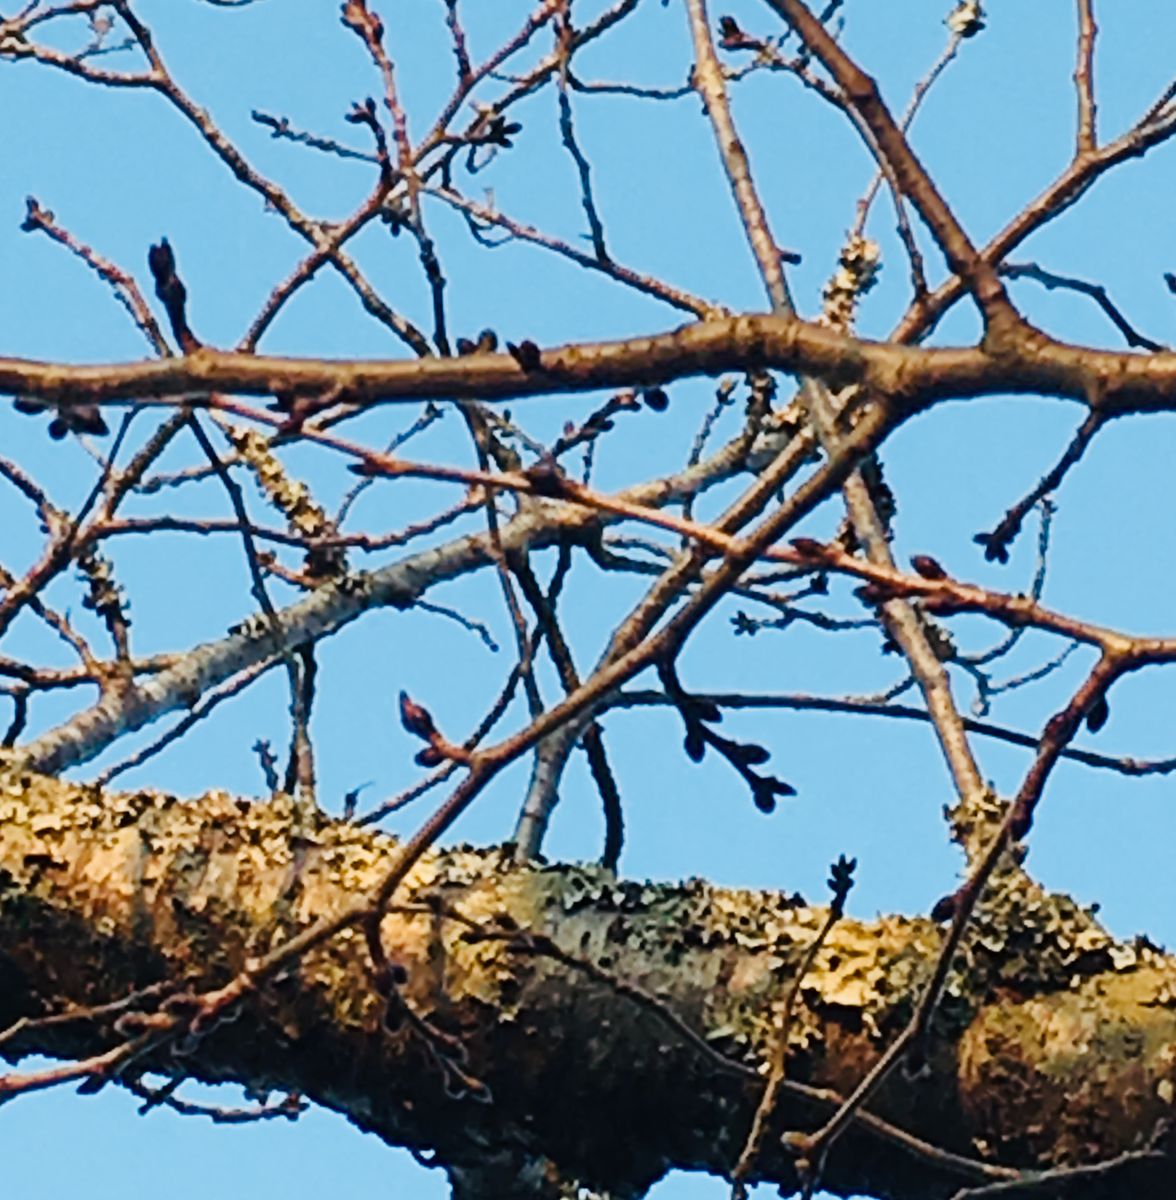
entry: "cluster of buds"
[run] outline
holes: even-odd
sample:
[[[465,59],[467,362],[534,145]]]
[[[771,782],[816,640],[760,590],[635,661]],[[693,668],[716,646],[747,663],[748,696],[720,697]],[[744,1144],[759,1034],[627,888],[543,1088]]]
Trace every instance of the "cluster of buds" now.
[[[21,395],[14,399],[14,409],[25,415],[36,415],[50,411],[55,414],[51,420],[48,429],[51,438],[61,441],[69,432],[99,436],[106,435],[109,431],[97,405],[85,403],[64,404],[59,406],[48,403],[36,397]]]
[[[720,17],[718,25],[720,46],[725,50],[736,51],[740,50],[763,51],[766,47],[763,39],[748,33],[741,27],[733,16],[725,15]]]
[[[796,796],[796,790],[788,783],[774,776],[759,774],[754,768],[766,764],[771,756],[767,748],[759,744],[734,740],[718,733],[712,726],[721,722],[724,716],[718,706],[707,698],[689,694],[682,687],[672,666],[663,663],[658,669],[667,696],[679,712],[685,727],[683,746],[687,756],[693,763],[700,763],[710,747],[728,761],[749,787],[755,807],[763,813],[773,813],[778,798]]]
[[[410,698],[406,692],[401,691],[399,698],[399,709],[402,726],[408,733],[426,741],[427,745],[415,755],[414,761],[422,767],[436,767],[445,762],[469,763],[471,757],[469,751],[448,741],[437,728],[434,719],[427,709]]]

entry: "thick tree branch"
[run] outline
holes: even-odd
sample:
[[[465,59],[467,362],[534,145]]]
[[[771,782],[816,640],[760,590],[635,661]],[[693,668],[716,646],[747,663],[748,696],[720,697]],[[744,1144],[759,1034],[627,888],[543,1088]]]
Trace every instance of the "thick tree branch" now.
[[[725,1174],[736,1159],[758,1094],[757,1071],[770,1042],[769,1001],[787,989],[826,913],[781,894],[619,882],[592,868],[507,868],[494,851],[431,853],[416,866],[381,934],[408,977],[403,996],[415,1016],[464,1046],[464,1073],[489,1087],[488,1103],[463,1096],[415,1033],[385,1029],[385,1006],[368,981],[359,940],[340,933],[242,1005],[239,1018],[192,1039],[184,1054],[191,1077],[297,1091],[344,1113],[390,1143],[433,1149],[450,1169],[481,1168],[503,1153],[517,1169],[547,1159],[588,1185],[635,1197],[673,1165]],[[115,1004],[130,992],[171,981],[179,988],[215,988],[241,968],[243,957],[344,908],[372,886],[398,852],[390,839],[324,820],[307,829],[286,797],[254,803],[217,794],[189,804],[156,793],[100,793],[35,776],[0,775],[0,974],[0,1029],[22,1019]],[[1018,876],[984,909],[965,972],[954,977],[952,1006],[937,1027],[928,1077],[888,1085],[831,1156],[824,1183],[839,1194],[940,1198],[962,1186],[1010,1178],[1009,1167],[1040,1168],[1111,1157],[1146,1139],[1166,1112],[1176,1015],[1161,999],[1176,984],[1176,962],[1148,949],[1117,945],[1066,897],[1046,896]],[[790,1027],[793,1066],[782,1088],[779,1129],[818,1124],[902,1021],[938,939],[930,922],[888,917],[868,924],[846,918],[836,926],[808,973]],[[110,1054],[120,1037],[97,1019],[27,1024],[2,1044],[7,1056],[37,1050],[76,1059]],[[788,1154],[769,1140],[758,1172],[788,1189],[796,1183]],[[1171,1184],[1171,1166],[1154,1162],[1153,1186]],[[1056,1109],[1065,1122],[1034,1119]],[[303,846],[292,874],[294,838]]]
[[[260,356],[203,348],[181,358],[106,365],[76,365],[0,357],[0,392],[35,396],[54,404],[200,400],[211,392],[311,398],[344,396],[351,403],[458,398],[496,400],[663,383],[682,378],[740,370],[773,369],[814,375],[839,384],[858,383],[914,412],[937,401],[1003,393],[1064,397],[1088,403],[1111,415],[1169,410],[1176,406],[1176,353],[1134,354],[1066,344],[1036,330],[1026,330],[993,354],[979,347],[923,348],[856,338],[794,318],[753,315],[693,323],[664,333],[610,342],[575,343],[527,355],[479,353],[456,359],[392,360],[333,360]]]

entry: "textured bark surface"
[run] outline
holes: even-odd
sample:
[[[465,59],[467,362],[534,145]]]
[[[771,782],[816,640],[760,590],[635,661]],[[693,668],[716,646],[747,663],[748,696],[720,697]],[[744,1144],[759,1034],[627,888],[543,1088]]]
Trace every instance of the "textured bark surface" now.
[[[457,1196],[495,1195],[496,1179],[512,1179],[510,1194],[558,1195],[573,1182],[618,1196],[637,1196],[672,1166],[723,1174],[738,1156],[759,1091],[752,1070],[766,1057],[773,1013],[825,911],[782,893],[620,881],[593,867],[512,867],[499,851],[459,849],[427,856],[403,887],[383,925],[386,944],[408,971],[404,995],[417,1014],[465,1045],[464,1082],[407,1021],[391,1032],[367,973],[362,936],[350,929],[318,948],[212,1033],[150,1063],[202,1079],[300,1091],[391,1143],[431,1151],[449,1168]],[[338,911],[376,884],[395,847],[391,839],[321,818],[305,821],[285,797],[255,802],[215,792],[190,802],[155,792],[106,793],[0,768],[0,1029],[19,1018],[120,999],[135,988],[166,978],[210,988],[315,919]],[[1036,1168],[1103,1159],[1147,1143],[1170,1112],[1176,1081],[1176,961],[1143,944],[1116,944],[1068,898],[1044,895],[1010,867],[976,923],[941,1013],[930,1071],[918,1079],[894,1078],[870,1110],[931,1144],[974,1158]],[[848,1092],[902,1025],[934,958],[939,930],[925,919],[839,922],[803,986],[804,1005],[791,1030],[790,1079]],[[859,1123],[830,1156],[824,1184],[838,1193],[916,1198],[950,1196],[968,1177]],[[487,927],[508,923],[552,937],[562,949],[651,994],[734,1063],[726,1069],[623,988],[547,956],[520,953],[505,940],[471,940],[469,925],[436,912],[436,904]],[[77,1056],[113,1045],[112,1031],[78,1021],[7,1043],[5,1051]],[[792,1090],[777,1118],[779,1130],[813,1128],[831,1105]],[[1130,1180],[1121,1172],[1108,1195],[1173,1184],[1153,1163]],[[787,1155],[772,1148],[762,1173],[788,1190],[795,1183]]]

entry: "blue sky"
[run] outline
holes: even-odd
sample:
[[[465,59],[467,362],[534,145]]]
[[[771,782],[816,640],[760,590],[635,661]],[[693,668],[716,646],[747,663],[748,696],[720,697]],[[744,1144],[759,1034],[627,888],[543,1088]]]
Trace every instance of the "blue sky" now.
[[[93,276],[60,248],[18,230],[31,193],[73,233],[145,280],[146,247],[165,233],[177,251],[196,332],[216,345],[236,341],[274,283],[301,258],[302,243],[198,143],[191,128],[154,96],[96,89],[35,66],[0,64],[0,353],[90,362],[142,356],[141,337]],[[860,860],[851,912],[922,911],[953,885],[959,865],[938,814],[951,793],[926,727],[777,712],[729,715],[728,731],[772,747],[774,768],[801,793],[768,819],[755,811],[722,762],[687,763],[675,715],[645,711],[608,717],[609,747],[626,800],[625,874],[658,878],[705,875],[724,882],[821,894],[828,863],[843,851]],[[221,1129],[157,1112],[139,1120],[129,1097],[111,1092],[84,1101],[62,1092],[22,1099],[0,1111],[0,1178],[16,1195],[122,1197],[154,1194],[163,1179],[173,1200],[274,1190],[293,1200],[338,1188],[358,1197],[446,1195],[443,1180],[322,1111],[290,1124]],[[255,107],[360,146],[361,133],[341,119],[353,102],[380,89],[369,62],[330,2],[279,0],[227,11],[188,0],[138,4],[175,76],[259,167],[314,216],[341,217],[366,193],[372,171],[272,139],[249,118]],[[968,44],[932,94],[912,140],[973,237],[982,242],[1066,165],[1073,145],[1074,6],[1067,0],[991,0],[988,30]],[[735,307],[762,309],[762,295],[696,98],[660,103],[598,95],[575,97],[578,131],[590,160],[611,250],[618,260]],[[375,612],[324,646],[314,729],[324,804],[369,779],[368,797],[392,793],[415,779],[410,741],[395,724],[394,701],[401,687],[426,702],[447,730],[473,726],[511,665],[439,616]],[[932,553],[961,575],[1015,591],[1033,572],[1032,530],[1006,567],[987,567],[972,541],[1051,464],[1081,417],[1072,405],[997,397],[943,408],[906,426],[885,449],[889,480],[900,497],[896,551]],[[1106,430],[1059,496],[1046,597],[1053,606],[1134,631],[1171,631],[1174,422],[1159,415]],[[1176,879],[1169,868],[1176,813],[1171,780],[1132,781],[1067,764],[1055,772],[1032,837],[1031,866],[1046,884],[1099,903],[1114,933],[1176,937]],[[805,256],[790,276],[801,310],[813,314],[871,165],[846,122],[786,76],[758,74],[734,89],[734,108],[779,240]],[[447,209],[428,209],[447,275],[452,328],[550,342],[671,328],[681,315],[526,247],[478,248]],[[1176,340],[1176,305],[1161,276],[1176,267],[1176,153],[1170,145],[1114,172],[1015,256],[1104,284],[1137,325],[1158,340]],[[123,539],[113,552],[141,652],[171,650],[217,635],[249,609],[248,581],[235,540]],[[832,636],[802,628],[735,638],[730,603],[692,643],[681,667],[691,688],[870,693],[899,675],[871,633]],[[261,735],[285,744],[286,698],[277,672],[127,780],[193,792],[216,786],[255,794],[262,786],[249,746]],[[467,185],[476,200],[489,187],[503,211],[573,240],[584,232],[573,167],[559,151],[554,95],[547,90],[519,105],[520,145]],[[1170,74],[1176,9],[1147,0],[1102,4],[1097,81],[1102,136],[1115,136],[1153,101]],[[848,1],[845,39],[897,111],[944,44],[948,0]],[[399,355],[404,351],[327,271],[295,300],[262,343],[273,353]],[[690,52],[682,2],[645,0],[632,22],[577,62],[581,77],[670,85],[684,81]],[[453,81],[440,0],[384,0],[383,11],[413,134],[424,133]],[[643,413],[600,451],[597,485],[612,488],[681,462],[711,397],[708,383],[675,385],[669,414]],[[1176,675],[1151,671],[1120,684],[1098,750],[1144,757],[1169,754]],[[77,445],[49,445],[41,426],[0,408],[0,444],[68,504],[89,487],[88,460]],[[565,607],[582,665],[592,660],[640,583],[576,567]],[[372,227],[353,246],[381,293],[424,325],[429,303],[409,240]],[[598,803],[579,761],[572,766],[547,848],[553,856],[593,858],[600,844]],[[1018,282],[1013,296],[1055,335],[1117,346],[1116,334],[1088,301]],[[870,230],[883,246],[883,275],[861,310],[861,331],[883,337],[903,310],[908,280],[884,196]],[[527,770],[518,763],[461,820],[454,837],[483,843],[508,836]],[[1082,674],[1081,653],[1047,682],[1003,698],[996,719],[1033,732]],[[370,489],[355,514],[363,529],[400,526],[438,502],[437,486]],[[474,59],[486,54],[531,8],[518,0],[464,0]],[[0,492],[0,561],[19,569],[37,553],[38,532],[13,493]],[[502,645],[511,641],[494,580],[485,575],[432,596],[486,619]],[[522,401],[514,413],[539,438],[591,409],[591,398]],[[329,499],[351,486],[340,464],[299,449],[287,461]],[[451,414],[413,445],[416,456],[468,461],[462,430]],[[1024,752],[980,741],[981,767],[1002,789],[1014,786]],[[52,662],[61,650],[25,620],[4,650]],[[658,1200],[724,1196],[722,1183],[675,1175],[657,1189]],[[373,445],[413,420],[412,409],[384,409],[355,426]],[[737,0],[713,8],[758,33],[778,28],[764,4]],[[213,483],[174,494],[183,511],[221,513],[223,500]],[[974,337],[973,312],[961,305],[937,332],[941,342]],[[1008,674],[1033,667],[1057,647],[1029,636]],[[999,631],[960,624],[963,644],[986,646]],[[840,515],[831,504],[813,517],[812,530],[829,532]],[[55,700],[34,713],[43,728],[67,710]],[[388,828],[410,831],[424,814],[413,807]],[[938,254],[922,238],[932,280],[943,278]],[[71,579],[52,596],[77,605]]]

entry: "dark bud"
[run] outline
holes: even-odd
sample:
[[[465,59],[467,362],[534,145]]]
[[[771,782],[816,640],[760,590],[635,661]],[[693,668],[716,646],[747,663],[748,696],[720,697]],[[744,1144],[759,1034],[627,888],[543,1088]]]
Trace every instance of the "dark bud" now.
[[[51,211],[42,209],[35,197],[26,196],[26,216],[20,227],[22,232],[33,232],[54,221],[56,215]]]
[[[706,750],[706,740],[701,726],[692,723],[687,729],[683,744],[686,755],[692,762],[699,763],[704,757]]]
[[[377,123],[376,106],[373,98],[367,97],[362,103],[358,102],[353,105],[351,110],[346,114],[344,119],[349,123],[360,124],[370,127],[375,127]]]
[[[148,261],[149,269],[156,284],[157,290],[173,277],[175,273],[175,260],[174,253],[167,238],[163,237],[158,245],[153,245],[149,248]]]
[[[983,548],[985,560],[1006,565],[1009,561],[1008,539],[999,533],[981,533],[974,536],[973,541]]]
[[[567,479],[557,462],[548,454],[533,464],[524,472],[524,476],[532,486],[534,494],[547,498],[558,499],[566,495],[567,489]]]
[[[912,567],[919,575],[925,579],[936,581],[946,579],[947,573],[938,561],[929,555],[918,554],[913,556],[910,561]]]
[[[731,742],[727,748],[729,757],[732,762],[745,766],[764,765],[770,759],[770,751],[758,744]]]
[[[645,404],[651,411],[662,412],[668,408],[669,398],[665,390],[659,387],[644,389],[642,397]]]
[[[872,606],[877,606],[893,598],[894,594],[893,590],[879,582],[870,582],[855,590],[855,595],[865,604]]]
[[[432,768],[440,765],[444,761],[444,757],[439,750],[432,746],[427,746],[418,752],[414,757],[414,762],[418,765],[427,768]]]
[[[762,812],[776,812],[776,801],[775,794],[767,784],[767,779],[760,779],[751,789],[751,803],[755,804],[756,808]]]
[[[720,17],[718,25],[720,37],[719,42],[722,48],[727,50],[756,49],[760,48],[761,42],[743,31],[733,17],[728,15]]]
[[[401,691],[399,698],[399,707],[402,726],[408,732],[422,739],[431,739],[436,733],[435,724],[429,712],[422,706],[413,701],[406,692]]]
[[[743,610],[738,610],[731,619],[736,636],[743,635],[753,636],[760,631],[761,626]]]
[[[1086,724],[1089,732],[1096,733],[1103,728],[1109,717],[1109,705],[1105,695],[1100,695],[1091,706],[1086,715]]]
[[[512,147],[512,138],[523,128],[519,122],[507,122],[504,116],[497,114],[490,121],[484,132],[478,135],[476,140],[482,143],[507,148]]]
[[[498,339],[496,333],[491,329],[483,329],[474,340],[464,337],[459,337],[456,343],[459,356],[465,356],[476,353],[492,353],[498,349]]]
[[[1166,285],[1171,293],[1176,294],[1176,274],[1169,272],[1165,272],[1163,276]]]
[[[540,369],[541,365],[541,352],[537,344],[528,338],[517,344],[507,341],[506,346],[508,352],[523,370],[528,372]]]
[[[76,1094],[81,1095],[92,1095],[100,1092],[109,1080],[109,1076],[100,1072],[88,1078],[83,1080],[76,1089]]]
[[[376,41],[382,41],[384,33],[384,27],[381,18],[377,15],[371,13],[373,33]]]
[[[959,901],[958,893],[951,893],[939,899],[931,909],[931,919],[938,923],[947,922],[955,916]]]
[[[95,404],[73,405],[68,411],[67,418],[72,429],[76,432],[99,436],[106,435],[109,431],[100,411]]]
[[[845,855],[841,854],[836,862],[831,865],[830,876],[827,882],[833,896],[832,905],[840,913],[854,882],[853,873],[856,868],[856,859],[847,859]]]
[[[98,407],[93,404],[73,404],[57,409],[48,427],[49,434],[55,440],[61,440],[70,432],[89,434],[100,436],[110,432]],[[14,406],[18,412],[28,415],[40,414],[53,407],[35,398],[22,396],[14,398]]]
[[[815,539],[807,537],[798,537],[790,540],[789,546],[803,559],[824,559],[826,552],[826,548],[824,544]]]
[[[763,777],[756,779],[752,786],[752,794],[753,802],[760,811],[769,814],[775,811],[777,796],[792,796],[796,794],[795,789],[785,782],[772,777]]]
[[[166,310],[173,333],[182,351],[186,354],[198,349],[201,344],[188,327],[185,311],[186,301],[186,290],[177,273],[174,253],[166,237],[162,237],[158,245],[149,247],[148,264],[155,283],[156,294]]]

